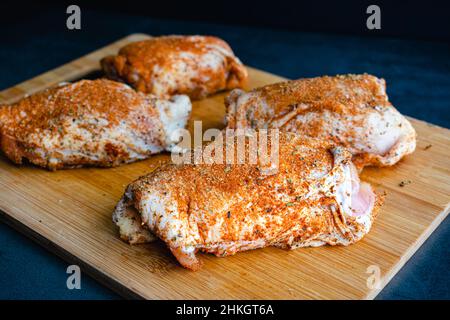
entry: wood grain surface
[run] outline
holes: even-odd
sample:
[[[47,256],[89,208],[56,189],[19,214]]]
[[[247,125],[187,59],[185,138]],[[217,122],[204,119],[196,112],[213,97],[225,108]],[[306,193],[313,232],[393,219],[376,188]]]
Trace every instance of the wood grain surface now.
[[[448,214],[450,198],[450,131],[415,119],[410,119],[418,134],[417,151],[392,168],[368,168],[363,172],[362,179],[372,183],[378,191],[387,193],[386,201],[371,232],[360,242],[348,247],[332,247],[308,248],[291,251],[269,248],[240,253],[231,257],[221,258],[201,253],[201,259],[206,263],[199,272],[192,272],[180,267],[162,242],[145,245],[131,246],[121,241],[111,219],[111,214],[126,185],[134,179],[153,170],[163,161],[170,159],[168,154],[155,156],[148,160],[112,169],[87,168],[52,172],[28,165],[18,167],[0,155],[0,208],[3,220],[36,240],[53,252],[80,265],[82,269],[124,296],[160,299],[373,299]],[[0,103],[5,104],[63,81],[69,81],[84,77],[99,69],[99,59],[118,50],[124,44],[148,37],[147,35],[135,34],[56,69],[0,92]],[[223,127],[224,108],[223,93],[195,103],[189,127],[196,120],[203,120],[203,129]],[[279,81],[281,77],[250,68],[250,88]],[[380,281],[373,286],[368,270],[380,272]],[[401,187],[400,182],[408,180],[412,182]]]

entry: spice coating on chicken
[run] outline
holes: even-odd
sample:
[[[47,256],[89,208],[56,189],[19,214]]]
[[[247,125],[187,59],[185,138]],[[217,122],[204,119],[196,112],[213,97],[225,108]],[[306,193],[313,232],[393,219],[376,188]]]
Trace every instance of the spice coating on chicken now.
[[[332,77],[327,76],[314,78],[282,82],[255,89],[247,93],[240,90],[233,90],[226,99],[227,111],[226,121],[229,128],[279,128],[286,131],[294,132],[334,142],[348,148],[354,156],[353,162],[359,167],[363,167],[367,165],[390,166],[396,163],[404,156],[413,152],[416,145],[416,133],[409,121],[396,110],[389,101],[385,89],[385,81],[364,73],[363,75],[344,75]]]
[[[195,271],[202,265],[195,255],[197,251],[212,253],[218,256],[232,255],[240,251],[271,246],[292,249],[299,247],[325,245],[346,245],[356,242],[369,232],[376,212],[381,202],[368,184],[360,182],[351,160],[351,154],[342,147],[333,147],[321,141],[303,138],[291,133],[279,133],[279,158],[278,171],[266,175],[259,164],[187,164],[177,165],[172,163],[161,167],[146,176],[140,178],[128,186],[113,215],[113,220],[120,228],[122,239],[129,240],[121,225],[127,217],[134,216],[142,225],[141,234],[148,236],[155,235],[165,242],[178,260],[185,267]]]
[[[246,83],[248,76],[246,68],[235,55],[227,43],[219,38],[208,36],[174,36],[162,36],[129,44],[120,49],[118,55],[105,57],[101,62],[102,68],[109,77],[116,80],[121,80],[129,84],[139,91],[155,94],[160,97],[176,94],[187,94],[193,99],[199,99],[222,90],[240,88]]]
[[[170,149],[178,141],[171,141],[171,133],[177,129],[184,127],[191,110],[191,104],[188,96],[175,96],[170,100],[162,100],[150,95],[138,93],[125,84],[103,79],[97,80],[84,80],[48,89],[27,97],[11,105],[0,107],[0,147],[9,159],[20,165],[24,157],[32,163],[52,170],[71,167],[92,166],[110,167],[146,158],[155,153]]]

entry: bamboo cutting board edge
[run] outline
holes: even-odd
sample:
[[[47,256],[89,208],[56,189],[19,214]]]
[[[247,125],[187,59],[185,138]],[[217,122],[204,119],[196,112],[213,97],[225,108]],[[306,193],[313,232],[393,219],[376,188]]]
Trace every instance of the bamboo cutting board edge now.
[[[0,92],[0,99],[5,103],[10,103],[26,94],[32,93],[63,81],[73,80],[82,77],[98,68],[98,60],[105,55],[113,53],[124,44],[128,42],[144,39],[150,36],[142,34],[133,34],[112,44],[48,72],[24,82],[4,91]],[[137,290],[133,290],[122,284],[113,277],[92,265],[82,260],[56,243],[51,241],[44,236],[35,231],[31,227],[5,211],[0,209],[0,217],[6,222],[14,228],[40,243],[49,250],[56,253],[64,259],[76,262],[77,264],[81,265],[82,269],[104,284],[120,294],[133,298],[146,296],[141,294]],[[448,202],[446,208],[438,214],[422,233],[409,247],[392,269],[388,270],[383,277],[382,283],[380,288],[369,292],[360,298],[373,299],[401,268],[445,218],[449,212],[449,205]],[[273,81],[283,80],[284,78],[265,72],[258,71],[259,75],[264,77],[268,77]],[[447,129],[418,120],[414,119],[412,120],[437,129],[446,131]]]
[[[111,277],[87,263],[54,242],[48,239],[31,228],[0,209],[0,221],[27,237],[29,239],[35,242],[51,253],[55,254],[66,262],[80,266],[80,269],[94,279],[121,296],[128,299],[142,299],[144,298]]]
[[[413,243],[400,260],[391,270],[386,273],[380,286],[380,288],[373,290],[369,292],[365,299],[368,300],[374,300],[377,296],[385,287],[395,276],[403,267],[410,259],[421,247],[434,231],[435,231],[448,215],[450,211],[450,203],[435,219],[422,234],[415,243]]]

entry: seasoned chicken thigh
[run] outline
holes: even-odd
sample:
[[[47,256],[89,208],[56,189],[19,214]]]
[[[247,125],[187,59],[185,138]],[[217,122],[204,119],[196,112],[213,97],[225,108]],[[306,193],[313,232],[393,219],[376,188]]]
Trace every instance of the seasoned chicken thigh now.
[[[221,256],[231,255],[241,251],[271,246],[292,249],[309,246],[334,245],[349,245],[361,239],[370,229],[381,200],[368,184],[360,182],[349,152],[342,147],[334,147],[322,141],[310,139],[291,133],[280,133],[278,140],[279,146],[279,162],[275,171],[269,171],[260,162],[239,164],[167,164],[130,184],[115,209],[113,220],[119,226],[122,239],[133,243],[144,243],[158,237],[164,241],[181,264],[188,269],[197,270],[202,265],[195,255],[198,250]],[[214,142],[208,146],[215,152],[226,147]],[[247,153],[251,145],[247,140],[245,146]],[[269,146],[276,141],[269,137]]]
[[[32,163],[53,170],[68,167],[78,167],[83,165],[109,167],[146,158],[155,153],[171,149],[177,141],[171,141],[171,134],[176,130],[185,126],[191,110],[191,104],[188,96],[175,96],[169,100],[162,100],[150,95],[136,93],[133,89],[122,83],[102,79],[100,80],[84,80],[70,84],[66,84],[31,95],[12,105],[0,107],[0,147],[9,159],[20,164],[25,157]]]
[[[186,94],[195,99],[199,99],[218,91],[243,87],[248,77],[247,70],[233,52],[226,42],[218,38],[210,36],[174,36],[157,37],[129,44],[120,49],[118,55],[105,57],[101,62],[102,68],[110,78],[124,81],[140,91],[154,94],[160,97],[176,94]]]
[[[388,100],[385,89],[385,81],[370,75],[348,75],[331,77],[327,76],[315,78],[282,82],[255,89],[247,93],[240,90],[233,90],[226,99],[228,128],[279,128],[286,131],[294,132],[331,141],[346,147],[354,154],[354,162],[359,168],[368,165],[389,166],[395,164],[404,156],[413,152],[416,145],[416,133],[409,121],[396,110]]]

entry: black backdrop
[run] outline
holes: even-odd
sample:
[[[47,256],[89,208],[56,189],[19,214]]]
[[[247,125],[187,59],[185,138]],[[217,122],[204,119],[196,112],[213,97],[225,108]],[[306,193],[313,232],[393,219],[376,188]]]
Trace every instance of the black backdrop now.
[[[311,0],[306,1],[300,0],[295,1],[279,0],[264,1],[228,0],[181,0],[111,1],[73,1],[3,1],[0,5],[0,17],[1,33],[7,31],[8,24],[15,23],[20,23],[29,17],[49,9],[57,9],[63,13],[69,4],[76,4],[81,7],[101,11],[124,12],[142,16],[161,18],[217,22],[230,24],[273,27],[315,32],[324,32],[354,34],[373,36],[389,36],[450,41],[450,1],[428,0],[424,1],[390,0],[343,0],[339,1]],[[366,8],[371,4],[380,5],[382,20],[382,29],[370,31],[366,28]],[[63,14],[54,19],[65,18]]]

